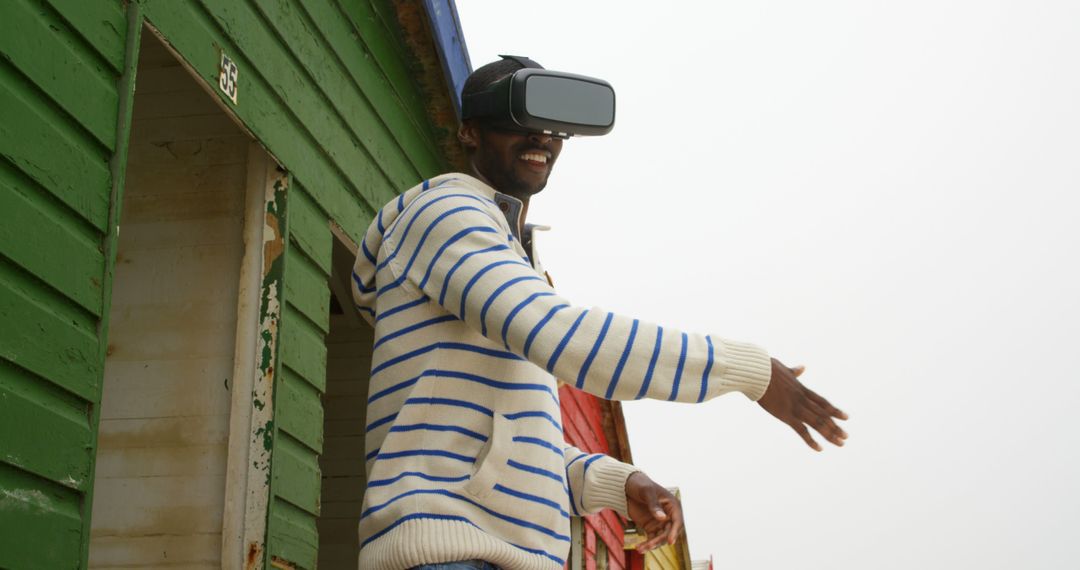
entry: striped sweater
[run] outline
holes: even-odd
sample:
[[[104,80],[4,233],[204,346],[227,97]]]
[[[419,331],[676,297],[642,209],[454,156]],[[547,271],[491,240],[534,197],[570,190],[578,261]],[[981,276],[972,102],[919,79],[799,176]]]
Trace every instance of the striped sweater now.
[[[570,547],[570,517],[610,508],[626,513],[625,481],[635,468],[606,456],[584,453],[564,442],[555,376],[607,400],[648,398],[696,403],[727,392],[740,391],[755,400],[763,394],[771,375],[768,355],[755,346],[662,327],[599,309],[572,305],[554,291],[517,236],[520,202],[465,174],[447,174],[424,182],[384,207],[365,235],[352,277],[355,306],[376,327],[365,434],[368,483],[359,528],[361,569],[403,569],[426,563],[482,558],[507,569],[555,569],[563,567]]]

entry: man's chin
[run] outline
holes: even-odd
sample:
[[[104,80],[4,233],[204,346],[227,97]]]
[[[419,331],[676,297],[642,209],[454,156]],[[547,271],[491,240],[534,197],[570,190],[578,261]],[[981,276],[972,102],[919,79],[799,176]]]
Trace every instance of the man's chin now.
[[[539,182],[533,181],[528,182],[520,180],[514,180],[512,184],[507,185],[507,189],[499,189],[501,192],[521,198],[526,198],[539,193],[547,186],[547,178]]]

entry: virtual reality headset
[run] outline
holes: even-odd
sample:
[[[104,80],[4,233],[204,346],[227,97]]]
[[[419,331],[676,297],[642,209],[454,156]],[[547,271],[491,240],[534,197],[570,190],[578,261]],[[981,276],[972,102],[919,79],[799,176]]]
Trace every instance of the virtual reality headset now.
[[[462,100],[462,120],[474,119],[494,127],[506,130],[542,133],[562,138],[578,135],[605,135],[613,129],[615,116],[615,94],[610,84],[600,79],[545,69],[536,62],[524,57],[501,55],[503,59],[512,59],[525,67],[493,84],[481,92],[467,95]]]

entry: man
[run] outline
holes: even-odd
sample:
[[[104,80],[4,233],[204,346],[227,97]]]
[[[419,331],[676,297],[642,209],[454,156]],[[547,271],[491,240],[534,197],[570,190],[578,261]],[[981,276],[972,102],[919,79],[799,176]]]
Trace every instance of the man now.
[[[360,567],[398,570],[418,567],[457,568],[557,569],[563,566],[569,549],[569,517],[610,508],[630,517],[649,535],[643,550],[675,539],[682,527],[682,509],[672,495],[632,466],[598,454],[587,454],[563,442],[555,376],[602,398],[617,399],[652,398],[697,403],[730,391],[741,391],[792,428],[814,449],[820,449],[809,433],[808,425],[837,446],[847,437],[833,420],[847,417],[796,380],[801,370],[791,370],[754,345],[674,330],[592,308],[577,307],[557,295],[534,260],[529,229],[524,222],[531,196],[543,190],[564,142],[542,133],[509,131],[483,120],[466,118],[458,134],[471,162],[471,174],[448,174],[427,180],[384,207],[366,234],[354,272],[353,292],[358,309],[376,326],[366,431],[368,486],[360,523]],[[463,97],[479,91],[522,68],[521,59],[506,59],[477,69],[466,82]]]

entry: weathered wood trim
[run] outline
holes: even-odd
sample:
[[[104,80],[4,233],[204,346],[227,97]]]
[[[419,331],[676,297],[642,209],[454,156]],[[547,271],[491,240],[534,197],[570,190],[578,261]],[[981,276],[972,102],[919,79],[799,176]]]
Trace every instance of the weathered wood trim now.
[[[243,568],[245,555],[246,513],[249,490],[250,447],[252,439],[254,411],[252,398],[258,373],[259,315],[263,276],[263,232],[265,224],[267,182],[270,177],[267,169],[276,169],[276,165],[256,142],[249,143],[244,214],[243,239],[245,246],[241,268],[237,312],[237,325],[230,420],[224,515],[222,529],[222,568],[233,570]]]
[[[103,241],[106,265],[102,289],[102,315],[98,325],[99,350],[98,363],[104,363],[108,347],[108,336],[116,262],[118,250],[120,217],[128,156],[143,17],[140,4],[132,1],[127,7],[127,32],[123,72],[118,81],[119,105],[117,119],[115,150],[109,164],[112,181],[107,225]],[[96,451],[91,456],[88,473],[95,474],[104,367],[102,365],[95,394],[90,406],[91,448]],[[79,567],[86,567],[89,556],[92,505],[93,501],[93,481],[87,487],[82,506],[81,551]]]
[[[244,568],[256,569],[263,568],[265,564],[271,476],[271,457],[274,444],[274,387],[278,366],[280,327],[284,305],[283,295],[284,257],[286,242],[285,214],[286,210],[286,194],[289,183],[288,174],[275,169],[266,176],[265,193],[264,225],[262,231],[261,281],[256,350],[257,359],[250,405],[252,417],[249,431],[247,478],[243,548],[244,552]]]

